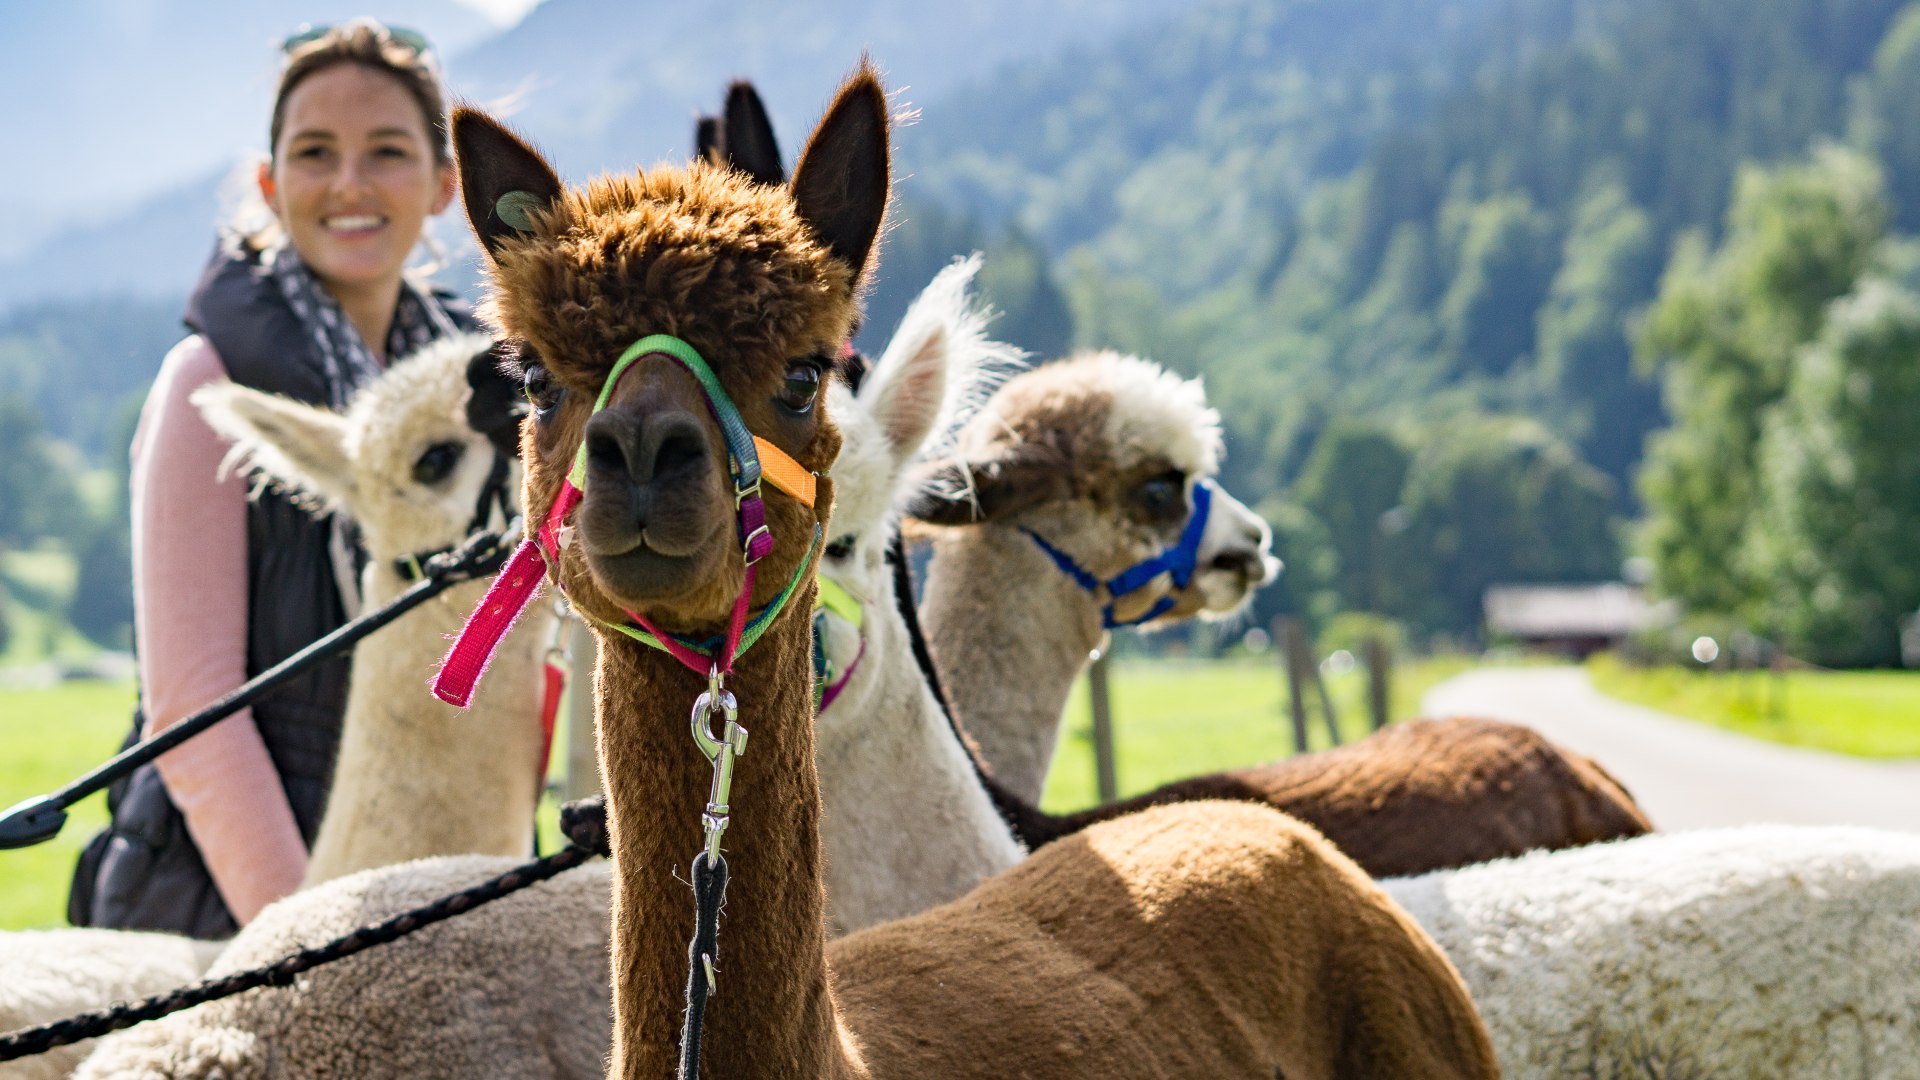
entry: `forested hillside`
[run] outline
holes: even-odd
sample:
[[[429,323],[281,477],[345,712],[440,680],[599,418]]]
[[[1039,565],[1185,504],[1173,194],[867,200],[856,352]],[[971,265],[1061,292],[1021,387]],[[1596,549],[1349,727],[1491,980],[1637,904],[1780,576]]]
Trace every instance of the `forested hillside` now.
[[[1739,619],[1805,656],[1840,663],[1889,663],[1894,619],[1920,603],[1920,576],[1904,577],[1903,539],[1920,531],[1920,468],[1886,449],[1920,401],[1905,368],[1917,307],[1912,234],[1920,230],[1920,0],[1213,0],[1165,11],[1143,0],[1037,10],[1000,0],[976,13],[851,9],[838,2],[666,17],[579,0],[551,0],[513,30],[454,58],[455,85],[488,98],[519,91],[522,123],[565,160],[570,178],[671,154],[731,75],[760,78],[791,156],[811,114],[858,40],[872,44],[900,93],[899,188],[862,343],[877,347],[916,290],[953,256],[984,248],[983,289],[1005,313],[998,332],[1044,359],[1078,344],[1133,350],[1205,377],[1229,431],[1228,483],[1274,520],[1289,569],[1260,612],[1375,612],[1421,633],[1477,634],[1481,591],[1492,583],[1613,578],[1628,554],[1651,555],[1656,587],[1698,615]],[[131,219],[72,232],[0,272],[0,408],[32,401],[34,440],[62,443],[6,484],[110,469],[123,449],[125,406],[157,364],[178,301],[128,300],[189,274],[211,236],[209,183],[151,202]],[[41,542],[19,519],[24,504],[0,488],[0,548]],[[31,288],[97,279],[102,293],[25,305]],[[95,520],[119,513],[96,492]]]
[[[1385,610],[1430,627],[1472,628],[1478,593],[1457,583],[1614,575],[1647,434],[1664,425],[1655,345],[1635,367],[1635,337],[1678,242],[1714,243],[1743,169],[1803,161],[1823,142],[1850,144],[1883,166],[1890,213],[1910,228],[1919,202],[1920,22],[1889,32],[1905,0],[1679,0],[1652,6],[1627,0],[1321,4],[1237,1],[1198,8],[1174,31],[1139,35],[1007,78],[953,105],[964,126],[915,165],[931,187],[989,220],[1014,219],[1049,246],[1083,341],[1136,349],[1205,375],[1230,424],[1232,482],[1258,494],[1312,555],[1286,591],[1294,605]],[[1351,472],[1320,480],[1358,424],[1405,453],[1404,487],[1378,494],[1372,514],[1314,515],[1343,491],[1378,488]],[[1500,514],[1468,498],[1461,454],[1510,479],[1535,471]],[[1401,600],[1363,582],[1455,581],[1451,601],[1418,584]],[[1561,506],[1550,521],[1522,503]]]

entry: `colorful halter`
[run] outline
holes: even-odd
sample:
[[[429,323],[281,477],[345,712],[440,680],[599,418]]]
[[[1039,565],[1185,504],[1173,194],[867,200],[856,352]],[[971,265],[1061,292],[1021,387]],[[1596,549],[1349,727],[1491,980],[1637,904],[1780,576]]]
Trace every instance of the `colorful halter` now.
[[[1077,564],[1069,555],[1057,548],[1031,529],[1022,529],[1068,576],[1089,593],[1106,592],[1107,600],[1102,610],[1102,624],[1105,630],[1140,625],[1164,614],[1175,606],[1177,599],[1172,595],[1163,596],[1143,614],[1127,620],[1116,620],[1113,606],[1122,597],[1142,588],[1163,573],[1169,574],[1175,590],[1186,588],[1197,569],[1199,547],[1210,515],[1212,482],[1204,478],[1194,486],[1193,507],[1179,540],[1174,546],[1132,566],[1104,582]]]
[[[813,618],[813,629],[815,684],[815,715],[826,711],[843,691],[864,657],[867,642],[864,630],[864,614],[862,602],[823,572],[818,579],[818,589]],[[850,625],[857,634],[858,647],[852,660],[841,669],[829,654],[827,639],[830,620],[837,619]]]
[[[716,376],[694,348],[674,336],[653,334],[636,341],[623,352],[603,384],[593,412],[604,410],[622,376],[639,360],[655,356],[679,364],[695,377],[726,442],[735,495],[737,529],[746,565],[744,581],[724,634],[701,642],[662,631],[637,611],[624,611],[634,624],[605,624],[646,645],[665,651],[702,676],[729,673],[736,658],[757,640],[798,588],[822,532],[816,523],[809,548],[784,589],[760,615],[748,620],[757,563],[773,550],[774,539],[766,524],[761,488],[763,479],[811,508],[817,492],[816,477],[772,443],[751,434]],[[585,440],[539,532],[521,544],[461,633],[434,683],[435,696],[464,708],[499,643],[531,599],[549,567],[556,567],[567,519],[583,498],[587,464]]]

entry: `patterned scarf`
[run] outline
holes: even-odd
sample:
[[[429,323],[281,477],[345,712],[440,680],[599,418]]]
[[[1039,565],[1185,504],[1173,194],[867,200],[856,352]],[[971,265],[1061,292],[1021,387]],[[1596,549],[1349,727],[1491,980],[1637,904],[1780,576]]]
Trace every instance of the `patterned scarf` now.
[[[357,329],[291,246],[285,244],[262,254],[276,284],[305,329],[316,353],[325,367],[330,404],[335,409],[343,408],[357,389],[380,374],[384,367],[375,359]],[[408,355],[432,341],[458,330],[444,310],[403,279],[386,345],[389,361]]]
[[[381,373],[384,367],[375,359],[358,330],[291,245],[284,244],[261,253],[280,292],[301,323],[325,369],[329,405],[336,410],[344,409],[356,391]],[[411,283],[403,279],[386,345],[389,363],[413,352],[438,338],[459,330],[438,303],[426,297]],[[345,514],[334,513],[329,553],[347,617],[355,619],[361,612],[360,571],[365,561],[356,526]]]

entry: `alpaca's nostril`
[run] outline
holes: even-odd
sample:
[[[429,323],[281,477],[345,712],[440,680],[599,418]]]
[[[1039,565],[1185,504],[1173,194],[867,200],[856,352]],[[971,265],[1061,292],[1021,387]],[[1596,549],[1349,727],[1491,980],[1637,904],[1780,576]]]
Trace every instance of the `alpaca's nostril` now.
[[[1215,556],[1209,563],[1209,569],[1217,571],[1252,574],[1256,567],[1257,560],[1255,556],[1242,552],[1226,552]]]
[[[653,472],[656,477],[668,476],[677,472],[694,470],[704,463],[706,456],[705,442],[695,434],[683,432],[673,434],[663,439],[657,450]]]
[[[612,433],[602,430],[588,432],[586,438],[586,447],[589,464],[596,469],[614,470],[623,473],[627,471],[628,462],[620,442]]]

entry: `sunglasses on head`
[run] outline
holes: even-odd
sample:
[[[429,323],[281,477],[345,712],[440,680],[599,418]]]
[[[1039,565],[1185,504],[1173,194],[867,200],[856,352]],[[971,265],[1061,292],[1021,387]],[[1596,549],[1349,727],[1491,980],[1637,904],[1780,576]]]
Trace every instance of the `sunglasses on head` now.
[[[431,54],[432,46],[424,34],[408,28],[378,24],[391,41],[421,57]],[[281,42],[282,54],[290,54],[302,46],[323,37],[334,30],[340,24],[325,24],[317,25],[308,23],[300,26]]]

